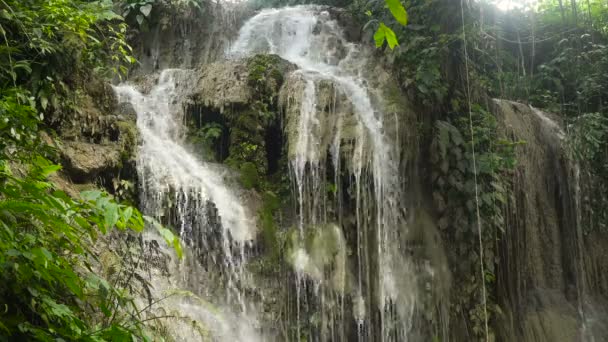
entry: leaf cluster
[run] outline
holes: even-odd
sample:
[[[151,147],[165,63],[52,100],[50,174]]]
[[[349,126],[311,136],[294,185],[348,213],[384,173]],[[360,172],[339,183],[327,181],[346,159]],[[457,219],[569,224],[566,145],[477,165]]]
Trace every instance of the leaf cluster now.
[[[74,199],[56,188],[49,179],[61,167],[48,160],[55,158],[55,151],[49,147],[39,129],[49,122],[49,114],[65,115],[71,112],[79,78],[83,75],[103,76],[127,72],[126,66],[134,62],[124,38],[126,27],[120,16],[112,13],[112,1],[48,0],[2,0],[0,4],[0,140],[0,273],[2,277],[0,284],[0,340],[57,340],[116,341],[148,339],[142,315],[144,311],[136,306],[131,285],[109,281],[97,273],[99,263],[97,246],[104,245],[113,231],[140,233],[146,224],[153,225],[181,256],[178,238],[159,224],[142,216],[136,209],[119,203],[100,191],[84,192],[81,199]]]
[[[145,335],[141,319],[127,314],[137,312],[133,299],[127,292],[110,284],[107,280],[95,274],[94,266],[96,262],[95,244],[101,240],[100,232],[105,235],[114,229],[141,232],[144,228],[144,218],[137,210],[117,203],[100,191],[83,192],[81,200],[74,200],[47,181],[48,176],[61,168],[39,156],[28,168],[25,175],[21,177],[15,176],[7,162],[0,163],[0,270],[4,280],[0,283],[0,302],[4,306],[0,318],[0,338],[19,340],[32,339],[48,341],[57,339],[94,341],[109,340],[126,340]],[[165,235],[168,240],[177,241],[174,237]]]

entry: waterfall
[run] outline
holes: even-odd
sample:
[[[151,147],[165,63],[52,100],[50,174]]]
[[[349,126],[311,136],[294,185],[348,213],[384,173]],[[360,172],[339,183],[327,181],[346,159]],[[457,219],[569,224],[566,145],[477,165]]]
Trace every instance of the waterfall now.
[[[200,330],[210,331],[213,337],[228,341],[259,341],[251,327],[255,319],[241,291],[240,283],[245,281],[246,248],[254,237],[255,224],[235,193],[224,184],[223,173],[220,167],[200,160],[187,150],[182,143],[184,132],[183,121],[184,89],[187,88],[189,71],[168,69],[162,72],[156,86],[147,94],[140,93],[134,85],[124,84],[114,88],[120,102],[130,102],[137,114],[137,125],[142,141],[138,155],[137,165],[140,184],[141,205],[145,214],[154,217],[177,230],[187,250],[185,260],[179,262],[174,260],[170,280],[159,276],[152,276],[151,283],[160,298],[167,296],[169,292],[190,291],[198,297],[214,300],[213,304],[202,305],[200,300],[169,298],[167,306],[173,308],[193,322],[204,325]],[[174,324],[171,333],[173,337],[184,341],[203,338],[198,334],[184,331],[192,328],[193,324]],[[221,284],[215,293],[209,293],[214,281]],[[161,239],[152,235],[152,239]]]
[[[422,277],[408,247],[404,182],[400,174],[400,152],[398,130],[393,124],[398,113],[385,111],[384,99],[372,85],[375,81],[369,70],[369,54],[363,46],[347,41],[341,27],[325,7],[299,6],[261,11],[245,23],[233,45],[225,53],[230,60],[262,53],[276,54],[298,67],[286,77],[279,96],[288,145],[286,150],[296,212],[293,234],[289,234],[283,261],[292,268],[285,281],[288,301],[284,314],[280,312],[282,340],[335,341],[407,341],[414,330],[416,310],[421,311],[419,287]],[[216,341],[253,341],[274,339],[277,335],[260,337],[259,327],[271,322],[258,323],[256,316],[266,295],[247,269],[248,257],[256,258],[254,240],[257,234],[254,216],[239,199],[238,190],[226,185],[227,171],[222,166],[204,161],[185,145],[185,109],[198,82],[193,70],[167,69],[160,73],[157,84],[146,93],[129,83],[114,87],[120,102],[130,103],[136,112],[141,141],[137,163],[142,211],[179,232],[186,251],[186,261],[173,260],[169,277],[152,275],[157,298],[169,292],[190,291],[197,299],[173,297],[166,304],[184,316],[204,326]],[[190,331],[181,323],[171,324],[171,334],[179,340],[196,340],[197,331]],[[259,291],[261,299],[250,294]]]
[[[227,52],[228,57],[237,58],[260,53],[276,54],[298,66],[288,82],[304,84],[294,87],[289,100],[299,114],[292,126],[296,137],[290,140],[289,155],[298,204],[299,232],[302,240],[307,229],[322,224],[339,223],[342,217],[329,217],[326,206],[325,181],[327,165],[325,146],[329,143],[336,182],[342,171],[341,164],[350,165],[349,171],[356,194],[356,231],[357,279],[352,300],[359,332],[358,340],[405,341],[411,327],[416,301],[416,278],[411,261],[404,254],[405,219],[402,198],[403,192],[399,177],[399,156],[392,140],[386,134],[384,114],[367,85],[366,73],[367,61],[363,53],[364,47],[346,40],[341,28],[325,8],[314,6],[299,6],[263,10],[244,24],[235,43]],[[329,84],[335,91],[334,98],[340,97],[350,104],[355,118],[354,147],[346,151],[342,148],[344,119],[334,112],[322,113],[321,89]],[[294,252],[298,298],[304,291],[300,288],[308,286],[302,280],[310,257],[299,247]],[[323,280],[317,279],[313,283],[315,290],[323,286]],[[300,299],[298,305],[298,336],[300,333]],[[340,316],[344,321],[343,312],[327,314],[328,317]],[[321,332],[321,340],[340,339],[326,336]]]

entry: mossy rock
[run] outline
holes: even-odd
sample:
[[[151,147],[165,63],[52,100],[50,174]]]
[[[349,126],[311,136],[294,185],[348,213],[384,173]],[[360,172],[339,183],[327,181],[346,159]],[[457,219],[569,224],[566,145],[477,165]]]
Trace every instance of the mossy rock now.
[[[260,220],[262,227],[262,232],[263,242],[267,250],[267,256],[272,260],[278,261],[281,250],[280,249],[280,239],[278,235],[278,224],[275,222],[274,213],[280,209],[280,200],[272,191],[266,191],[263,195],[263,205],[259,213]]]
[[[292,228],[288,234],[286,253],[286,261],[297,271],[316,281],[320,281],[324,278],[333,289],[337,291],[343,292],[350,291],[347,287],[348,279],[352,276],[348,274],[348,267],[346,267],[348,251],[345,238],[341,229],[337,226],[333,224],[326,224],[322,225],[309,226],[304,229],[304,239],[302,240],[300,232],[298,228]],[[327,278],[328,270],[331,275]]]
[[[248,79],[248,84],[259,92],[257,96],[272,103],[274,98],[278,95],[279,90],[285,79],[284,75],[296,67],[284,60],[277,55],[271,54],[260,54],[249,58],[247,61],[247,67],[249,72]]]
[[[241,172],[240,178],[241,184],[247,189],[259,188],[260,182],[260,176],[257,168],[255,164],[251,162],[244,162],[240,167],[240,174]]]

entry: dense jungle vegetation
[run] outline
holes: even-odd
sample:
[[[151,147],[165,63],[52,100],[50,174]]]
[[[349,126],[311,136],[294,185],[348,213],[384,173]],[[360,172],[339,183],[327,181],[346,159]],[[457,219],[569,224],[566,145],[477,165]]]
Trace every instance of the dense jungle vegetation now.
[[[493,6],[499,2],[437,1],[406,1],[410,22],[403,28],[388,16],[381,3],[353,2],[354,13],[372,12],[374,16],[395,29],[401,47],[389,53],[389,62],[398,74],[403,88],[408,89],[423,110],[427,122],[435,122],[432,132],[423,135],[431,138],[431,179],[436,203],[445,208],[439,224],[447,241],[456,249],[453,253],[470,271],[455,275],[457,285],[451,300],[457,312],[465,312],[478,336],[484,339],[484,321],[492,322],[501,313],[497,302],[499,281],[494,271],[500,261],[497,250],[503,235],[514,167],[518,164],[513,152],[526,141],[500,139],[497,132],[496,119],[492,113],[492,97],[525,103],[558,115],[564,126],[570,155],[580,166],[582,190],[582,226],[586,234],[605,231],[607,222],[608,160],[608,113],[605,103],[608,89],[607,64],[608,4],[602,1],[551,0],[523,3],[510,11],[502,11]],[[470,274],[479,274],[479,229],[482,233],[484,278],[487,295],[487,315],[484,311],[480,277],[471,278]],[[472,151],[473,141],[477,156],[475,166]],[[476,193],[480,199],[475,206]]]
[[[493,97],[526,103],[557,115],[563,121],[572,158],[580,164],[585,193],[606,195],[583,196],[584,226],[587,232],[608,230],[608,67],[608,3],[604,0],[542,0],[504,12],[488,1],[418,0],[323,0],[315,2],[347,8],[359,23],[367,44],[376,45],[383,62],[395,71],[401,86],[416,102],[423,122],[438,123],[420,127],[420,135],[430,146],[428,168],[435,171],[428,183],[446,205],[445,214],[438,223],[470,268],[476,271],[479,264],[476,195],[483,229],[485,284],[464,272],[452,300],[475,324],[475,333],[482,337],[485,318],[478,290],[484,285],[488,290],[489,321],[496,312],[493,247],[502,231],[509,173],[517,163],[513,151],[526,141],[499,140],[490,103]],[[157,228],[180,255],[178,237],[126,203],[129,198],[92,189],[74,197],[57,187],[55,173],[62,169],[55,145],[48,144],[56,129],[79,112],[83,93],[93,82],[123,80],[138,63],[128,43],[139,32],[149,30],[147,19],[157,3],[167,3],[198,13],[206,0],[0,0],[0,229],[0,340],[66,340],[107,341],[151,340],[156,332],[145,323],[156,318],[143,315],[147,307],[135,304],[134,293],[146,293],[146,282],[132,279],[138,256],[126,252],[119,271],[105,276],[99,272],[100,251],[110,246],[116,230],[134,240],[147,223]],[[304,3],[309,1],[253,0],[250,5],[255,9]],[[472,139],[478,156],[473,163]]]
[[[110,279],[104,277],[96,266],[99,262],[99,251],[109,247],[108,235],[115,229],[142,232],[145,220],[157,225],[169,242],[174,243],[179,253],[179,245],[172,233],[143,216],[134,208],[117,202],[105,193],[95,190],[83,192],[79,198],[73,198],[57,188],[49,178],[60,169],[55,148],[48,145],[48,136],[57,124],[78,112],[79,95],[90,79],[107,79],[113,75],[125,75],[130,65],[135,62],[125,38],[127,26],[122,17],[116,14],[112,1],[44,0],[5,0],[0,5],[0,32],[3,41],[0,53],[0,215],[0,300],[2,307],[0,317],[0,340],[107,340],[118,341],[147,336],[142,325],[144,308],[135,305],[131,292],[143,290],[133,285],[127,266]]]

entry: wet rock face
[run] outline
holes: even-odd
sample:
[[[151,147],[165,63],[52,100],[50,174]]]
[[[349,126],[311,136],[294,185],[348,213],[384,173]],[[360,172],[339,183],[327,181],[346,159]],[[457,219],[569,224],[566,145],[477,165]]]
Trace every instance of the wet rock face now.
[[[149,19],[149,29],[138,32],[134,32],[130,40],[137,58],[140,63],[134,72],[139,75],[149,74],[169,68],[184,68],[193,69],[216,61],[223,57],[224,51],[229,45],[231,40],[236,34],[241,22],[250,14],[250,10],[247,6],[235,4],[217,4],[205,1],[199,3],[200,7],[191,6],[179,1],[174,2],[156,1]]]
[[[360,23],[356,21],[353,17],[346,9],[340,8],[330,7],[328,11],[332,18],[336,20],[344,30],[344,35],[347,40],[351,42],[357,42],[361,41],[361,33],[362,27]]]
[[[240,108],[252,104],[257,91],[257,82],[268,89],[276,96],[284,78],[291,71],[295,69],[294,65],[274,55],[259,55],[249,59],[213,63],[206,65],[200,69],[200,73],[190,95],[194,102],[217,109],[223,112],[224,108]],[[265,64],[261,64],[257,59],[266,59]]]
[[[599,305],[605,313],[606,293],[600,290],[597,282],[587,282],[593,269],[586,269],[585,264],[591,259],[595,265],[600,258],[607,262],[606,255],[596,244],[589,244],[583,236],[577,213],[580,201],[578,190],[578,166],[567,154],[565,144],[565,134],[560,125],[551,115],[522,104],[501,100],[494,100],[494,110],[499,123],[499,128],[505,136],[526,142],[516,153],[517,166],[513,177],[511,193],[505,215],[506,219],[505,234],[499,245],[500,262],[497,271],[497,284],[499,304],[504,312],[497,331],[507,340],[542,341],[571,341],[590,338],[595,334],[595,339],[605,339],[606,318],[592,317]]]
[[[64,143],[61,148],[61,152],[65,160],[65,166],[73,181],[84,181],[91,180],[98,176],[105,171],[109,169],[114,169],[119,167],[121,162],[121,155],[119,150],[113,146],[107,146],[83,142],[73,141],[69,141]]]
[[[57,147],[64,168],[63,172],[66,179],[61,180],[67,184],[71,182],[79,184],[104,183],[99,185],[107,186],[109,191],[115,190],[111,187],[112,181],[120,172],[122,179],[134,180],[134,157],[137,144],[136,114],[132,106],[124,104],[117,104],[115,95],[110,85],[94,80],[83,89],[83,93],[78,99],[76,105],[77,110],[57,124],[57,138],[54,142],[51,138],[48,143]]]
[[[215,63],[207,65],[201,69],[201,75],[198,81],[194,95],[195,99],[200,99],[200,103],[205,105],[223,110],[227,106],[244,106],[251,102],[252,95],[252,91],[247,83],[247,79],[249,71],[246,64],[240,61],[228,62]]]
[[[340,152],[339,158],[345,161],[349,170],[353,170],[353,155],[360,127],[352,104],[336,84],[330,80],[321,79],[314,83],[314,87],[317,97],[315,105],[317,123],[311,129],[312,139],[318,143],[313,152],[316,156],[311,156],[318,163],[323,164],[332,157],[330,151],[335,150]],[[281,89],[279,100],[285,116],[284,128],[287,136],[288,156],[290,160],[295,159],[297,145],[299,137],[303,95],[308,83],[301,73],[293,73],[287,77],[285,84]],[[366,150],[364,154],[369,155],[370,151]]]
[[[211,126],[218,128],[221,133],[212,147],[216,161],[224,162],[236,168],[247,168],[244,173],[249,174],[246,187],[255,186],[258,176],[274,172],[278,166],[278,160],[281,156],[282,148],[282,140],[281,115],[278,103],[279,90],[283,85],[285,78],[296,66],[275,55],[264,54],[242,59],[210,64],[193,73],[197,75],[184,90],[189,104],[186,109],[186,119],[189,123],[190,134],[199,135]]]

